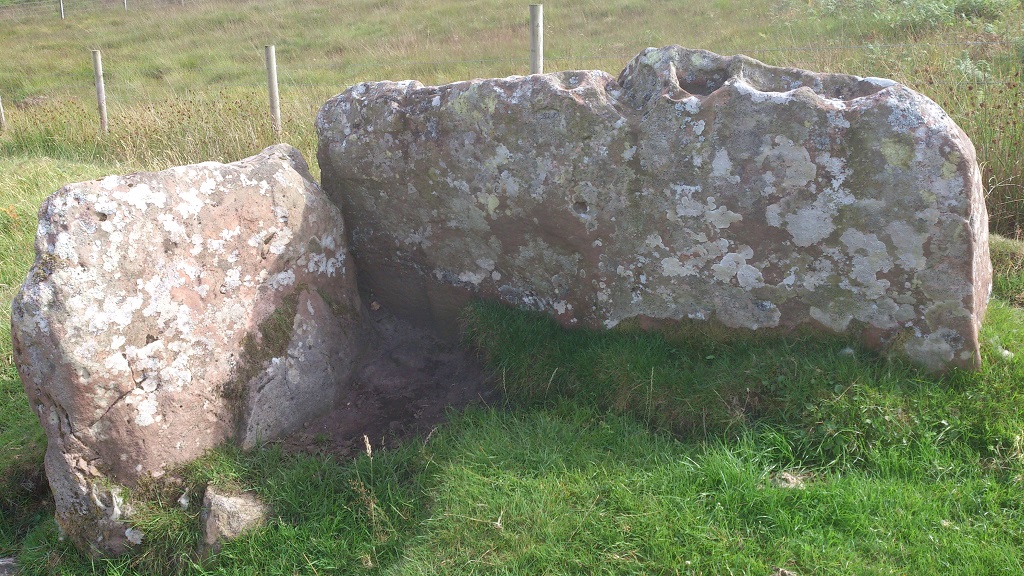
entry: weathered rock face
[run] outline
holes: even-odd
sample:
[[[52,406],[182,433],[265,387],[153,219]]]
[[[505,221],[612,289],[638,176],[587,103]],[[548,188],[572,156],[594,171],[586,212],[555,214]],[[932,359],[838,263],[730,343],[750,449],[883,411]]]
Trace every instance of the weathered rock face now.
[[[451,325],[460,306],[471,297],[498,298],[520,307],[546,311],[566,324],[611,327],[624,320],[713,320],[730,327],[748,329],[815,327],[835,332],[856,331],[874,348],[893,348],[933,370],[979,365],[978,330],[991,284],[986,214],[974,148],[962,131],[931,100],[891,81],[769,67],[750,59],[672,47],[644,50],[616,79],[600,71],[583,71],[474,81],[427,88],[415,82],[361,83],[329,101],[318,114],[319,160],[327,192],[343,206],[361,282],[395,312],[429,323]]]
[[[357,351],[355,333],[361,317],[341,215],[314,183],[300,154],[289,146],[273,146],[258,155],[229,165],[209,163],[69,185],[48,198],[40,210],[36,261],[13,304],[12,325],[15,358],[28,395],[48,434],[46,469],[56,499],[58,522],[83,550],[117,554],[144,535],[122,523],[131,510],[119,486],[133,484],[141,474],[161,475],[165,469],[200,456],[206,450],[232,437],[246,445],[280,436],[332,407],[344,395]]]

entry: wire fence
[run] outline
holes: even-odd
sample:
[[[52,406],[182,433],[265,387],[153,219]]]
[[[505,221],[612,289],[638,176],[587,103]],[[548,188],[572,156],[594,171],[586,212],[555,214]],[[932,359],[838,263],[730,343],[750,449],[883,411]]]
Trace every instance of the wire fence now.
[[[349,3],[323,3],[315,25],[278,28],[266,23],[299,12],[285,0],[32,0],[19,2],[0,0],[0,27],[11,21],[22,35],[45,29],[54,33],[54,41],[35,42],[40,54],[10,54],[0,44],[0,150],[15,154],[43,150],[71,157],[91,158],[90,153],[143,166],[175,165],[202,159],[235,159],[259,145],[284,138],[307,152],[316,148],[312,119],[327,99],[359,81],[416,78],[427,84],[532,73],[531,23],[526,22],[526,6],[502,13],[503,43],[477,38],[459,51],[442,41],[409,41],[381,11],[320,43],[309,40],[328,31],[319,24],[348,16]],[[1024,90],[1021,86],[1023,41],[988,33],[932,35],[930,42],[850,41],[839,35],[808,43],[777,37],[730,37],[713,46],[721,54],[744,54],[770,65],[891,78],[933,99],[945,108],[976,144],[986,183],[991,221],[1007,234],[1024,234],[1024,164],[1018,148],[1024,139]],[[569,10],[544,23],[551,45],[539,47],[546,70],[621,70],[640,49],[629,42],[576,42],[568,38],[579,12]],[[65,42],[59,35],[152,21],[163,10],[166,23],[111,39],[94,34],[89,41]],[[104,94],[98,94],[97,74],[87,46],[94,42],[103,45]],[[269,83],[263,45],[276,43],[276,83]],[[206,26],[199,34],[190,29],[185,42],[177,42],[182,22]],[[355,42],[348,34],[362,26],[371,31]],[[55,28],[44,24],[59,17],[62,5],[65,22]],[[104,112],[109,120],[109,136],[105,136]],[[277,108],[271,94],[277,85]],[[231,43],[219,37],[230,33]]]
[[[10,2],[0,2],[0,18],[15,18],[23,16],[35,16],[51,14],[58,19],[72,18],[76,15],[87,12],[94,12],[102,10],[120,10],[151,9],[175,6],[184,7],[195,0],[25,0]]]
[[[194,95],[198,92],[213,92],[243,88],[253,89],[266,88],[264,63],[253,58],[245,67],[239,66],[230,74],[211,83],[208,75],[201,71],[174,70],[170,71],[124,72],[115,60],[107,73],[108,89],[115,94],[120,94],[134,101]],[[989,47],[1014,48],[1016,43],[1007,41],[965,42],[829,45],[813,45],[767,48],[753,48],[736,51],[756,58],[765,55],[797,55],[801,53],[887,51],[905,49],[919,52],[937,48],[958,48]],[[340,91],[352,83],[353,70],[326,67],[315,70],[292,67],[285,56],[277,73],[277,81],[282,90],[289,92],[304,89]],[[950,76],[901,81],[927,94],[932,86],[979,87],[1010,86],[1020,82],[1019,73],[995,73],[976,68],[970,60],[965,60],[965,68]],[[471,72],[476,66],[502,70],[510,74],[528,74],[529,55],[518,57],[458,59],[420,59],[402,60],[401,69],[427,72],[460,68]],[[606,53],[547,56],[545,61],[550,69],[592,68],[597,64],[624,66],[635,54],[610,52]],[[83,53],[76,71],[47,72],[48,84],[60,86],[68,92],[82,93],[95,87],[95,76],[88,53]],[[21,71],[0,71],[0,97],[4,97],[3,86],[15,84],[15,78]],[[30,104],[46,97],[44,93],[23,98]],[[384,74],[370,74],[374,77],[386,77],[387,67],[383,65],[378,68]],[[798,58],[782,58],[794,66],[799,67]],[[173,76],[173,80],[163,81],[160,76],[166,74]],[[462,80],[474,77],[468,73]]]
[[[969,52],[983,51],[1009,55],[1019,55],[1021,42],[996,39],[928,42],[825,43],[784,46],[739,46],[733,51],[775,64],[811,69],[824,53],[837,63],[879,60],[897,64],[893,74],[886,74],[930,96],[953,89],[1015,87],[1019,81],[1020,68],[994,72],[971,58]],[[218,98],[224,91],[253,93],[269,89],[259,46],[245,46],[244,51],[220,55],[212,45],[206,54],[203,46],[196,46],[193,65],[119,63],[117,56],[125,57],[125,50],[109,59],[105,79],[112,106],[213,96]],[[359,79],[387,78],[394,74],[465,79],[487,75],[529,74],[531,53],[524,47],[522,54],[460,59],[442,51],[418,50],[413,53],[427,57],[365,58],[347,59],[337,66],[329,62],[312,70],[306,62],[296,66],[288,59],[294,48],[279,51],[280,69],[275,69],[271,90],[279,87],[280,99],[287,103],[319,98],[338,92]],[[0,69],[0,115],[4,104],[21,108],[34,106],[63,92],[81,99],[97,86],[99,76],[86,52],[44,72],[46,79],[41,90],[35,90],[32,76],[39,73],[26,66],[20,68],[16,58]],[[202,8],[202,0],[0,0],[0,20],[24,17],[40,18],[43,13],[67,19],[86,12]],[[544,55],[549,69],[619,69],[636,55],[623,48],[585,53],[562,50]],[[952,74],[930,75],[904,74],[897,63],[919,59],[938,50],[958,62]],[[201,66],[203,60],[212,60],[230,59],[231,67],[212,75]],[[260,0],[238,0],[229,7],[258,6]]]

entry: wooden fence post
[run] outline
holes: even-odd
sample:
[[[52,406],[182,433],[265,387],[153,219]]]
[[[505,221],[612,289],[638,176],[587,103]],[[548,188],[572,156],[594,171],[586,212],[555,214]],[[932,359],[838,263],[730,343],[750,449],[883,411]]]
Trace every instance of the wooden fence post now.
[[[2,97],[0,97],[0,132],[6,131],[6,119],[3,108]]]
[[[530,74],[543,74],[543,4],[530,4],[530,28],[531,32],[530,37]]]
[[[270,111],[273,128],[276,138],[280,140],[282,128],[281,123],[278,88],[275,45],[265,45],[265,54]]]
[[[108,133],[108,124],[105,91],[103,76],[101,52],[97,49],[92,51],[95,74],[95,80],[101,131],[104,135]]]
[[[59,0],[59,6],[61,19],[63,20],[65,19],[65,15],[64,4],[63,0]]]
[[[128,7],[127,0],[123,0],[124,9],[127,13],[128,10]]]

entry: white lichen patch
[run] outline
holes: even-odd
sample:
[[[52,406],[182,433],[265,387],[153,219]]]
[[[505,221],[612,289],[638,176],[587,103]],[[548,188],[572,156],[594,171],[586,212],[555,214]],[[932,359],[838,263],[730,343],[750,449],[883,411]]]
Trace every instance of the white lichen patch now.
[[[187,242],[187,235],[186,230],[175,218],[172,214],[165,213],[158,215],[157,219],[161,224],[169,239],[174,242]]]
[[[737,269],[736,274],[737,281],[741,288],[748,290],[760,287],[764,285],[763,276],[760,270],[748,264],[743,264]]]
[[[306,265],[306,269],[308,273],[325,275],[328,277],[333,277],[337,274],[341,275],[345,273],[344,262],[343,256],[337,254],[329,258],[325,253],[316,253],[308,255],[308,261]]]
[[[670,188],[670,194],[674,198],[675,202],[674,210],[666,213],[666,216],[671,220],[676,220],[683,217],[695,217],[702,216],[706,208],[704,203],[700,201],[701,187],[682,184],[673,184]]]
[[[738,251],[725,254],[718,263],[711,266],[711,270],[716,280],[727,283],[735,278],[740,286],[745,289],[763,286],[763,278],[760,270],[747,264],[747,261],[753,258],[754,252],[749,246],[740,246]]]
[[[128,394],[124,399],[124,403],[135,408],[135,414],[134,423],[139,426],[144,427],[148,427],[158,422],[163,419],[158,413],[159,405],[155,391],[153,392],[147,392],[141,388],[137,388]]]
[[[458,273],[458,279],[462,282],[468,283],[478,287],[483,280],[488,277],[488,274],[481,272],[472,272],[469,271],[465,272]]]
[[[145,212],[151,205],[157,208],[164,208],[167,202],[167,194],[159,190],[153,190],[148,184],[140,183],[133,187],[129,188],[125,191],[118,188],[111,194],[114,198],[140,211]]]
[[[811,161],[810,153],[804,146],[796,145],[792,140],[781,135],[777,135],[763,147],[760,153],[755,159],[755,165],[780,172],[782,186],[791,189],[802,189],[815,179],[817,174],[817,165]]]
[[[785,229],[792,236],[794,244],[799,247],[807,247],[816,244],[829,237],[836,229],[832,219],[832,214],[820,206],[812,205],[811,206],[802,207],[793,213],[785,215]],[[777,217],[771,219],[777,222]]]
[[[662,275],[669,277],[681,277],[697,274],[697,270],[685,267],[678,257],[672,257],[661,260],[662,271]]]
[[[919,108],[920,97],[905,89],[900,90],[890,89],[890,94],[885,103],[892,109],[887,121],[894,131],[901,134],[905,134],[920,127],[924,122],[924,117]]]
[[[70,233],[63,231],[57,234],[56,240],[48,250],[50,254],[67,261],[72,264],[78,264],[78,253],[76,245]]]
[[[278,273],[271,277],[267,284],[271,288],[274,290],[280,290],[295,284],[296,277],[294,271],[289,269]]]
[[[894,265],[889,255],[887,246],[874,234],[867,234],[854,229],[848,229],[839,237],[852,256],[852,270],[849,277],[860,285],[868,299],[875,299],[881,297],[889,286],[889,281],[877,278],[878,274],[888,272]]]
[[[705,218],[716,228],[720,229],[729,227],[730,225],[743,219],[741,214],[734,212],[723,206],[715,206],[713,199],[708,198],[708,209],[705,214]]]
[[[238,268],[233,268],[228,270],[225,274],[222,293],[228,294],[238,289],[241,285],[241,270]]]
[[[886,227],[886,231],[893,246],[899,266],[908,270],[923,270],[927,263],[924,247],[929,237],[928,232],[919,232],[916,228],[906,221],[899,220],[889,223]]]
[[[199,191],[194,188],[190,188],[179,193],[180,202],[174,208],[182,218],[189,218],[198,215],[204,207],[204,202],[199,196]]]
[[[103,367],[108,370],[113,374],[126,374],[130,372],[130,366],[124,355],[120,353],[115,353],[108,356],[103,363]]]
[[[286,249],[293,238],[293,232],[291,228],[286,226],[282,228],[271,228],[273,238],[269,244],[268,251],[273,254],[278,255],[283,254]]]
[[[715,177],[738,181],[738,176],[732,175],[733,165],[729,157],[729,152],[725,149],[719,149],[715,151],[714,159],[712,161],[712,176]]]

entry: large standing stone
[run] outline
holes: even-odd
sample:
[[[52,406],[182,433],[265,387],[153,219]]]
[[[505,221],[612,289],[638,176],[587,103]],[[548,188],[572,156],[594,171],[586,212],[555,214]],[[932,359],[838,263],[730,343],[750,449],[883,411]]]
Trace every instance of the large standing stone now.
[[[282,435],[327,410],[344,397],[357,350],[355,331],[361,317],[341,214],[314,183],[299,152],[283,144],[233,164],[208,163],[68,185],[47,199],[40,210],[35,263],[13,304],[12,329],[15,357],[26,391],[48,435],[46,470],[55,496],[58,522],[82,550],[118,554],[145,536],[122,521],[131,512],[120,486],[131,485],[142,475],[158,475],[232,437],[247,445]]]
[[[991,283],[986,214],[973,144],[933,101],[892,81],[770,67],[748,58],[672,47],[642,51],[616,79],[598,70],[471,81],[429,88],[413,81],[362,83],[331,99],[318,114],[319,156],[326,191],[343,206],[359,275],[377,299],[402,315],[450,327],[463,303],[473,297],[498,298],[524,308],[547,311],[566,324],[611,327],[624,320],[714,320],[728,327],[747,329],[815,327],[834,332],[855,332],[876,349],[894,348],[932,370],[979,365],[978,331]]]

